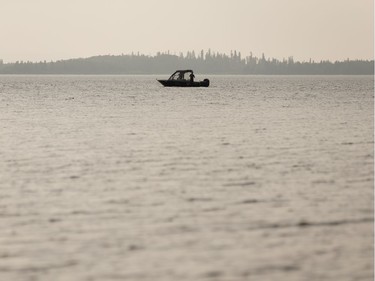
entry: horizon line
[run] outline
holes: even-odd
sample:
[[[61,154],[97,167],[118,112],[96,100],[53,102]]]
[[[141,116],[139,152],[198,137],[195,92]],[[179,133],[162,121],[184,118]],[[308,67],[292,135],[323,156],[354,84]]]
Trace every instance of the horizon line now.
[[[98,54],[86,56],[81,56],[51,60],[25,60],[5,61],[0,56],[0,64],[5,64],[26,63],[47,63],[63,61],[82,59],[88,59],[98,57],[102,57],[111,56],[115,57],[128,56],[143,56],[152,58],[161,55],[167,55],[181,57],[181,53],[183,56],[183,58],[187,58],[189,53],[195,55],[195,59],[199,59],[202,50],[205,58],[206,54],[217,55],[217,54],[226,56],[230,58],[233,57],[231,53],[235,52],[242,57],[240,59],[244,59],[248,57],[251,57],[259,59],[264,57],[267,60],[271,60],[275,59],[281,61],[287,60],[291,58],[296,62],[305,63],[333,62],[356,61],[366,61],[370,62],[374,61],[374,58],[369,59],[359,58],[348,58],[340,60],[322,59],[314,59],[310,58],[307,60],[295,60],[293,55],[287,57],[279,58],[274,57],[270,56],[266,56],[264,52],[259,56],[254,54],[250,50],[246,55],[242,55],[241,51],[234,49],[229,53],[225,52],[214,51],[210,49],[203,49],[198,52],[195,50],[188,51],[182,52],[184,51],[173,52],[169,50],[165,51],[158,51],[153,54],[148,53],[148,54],[137,51],[133,51],[129,53],[107,54]]]

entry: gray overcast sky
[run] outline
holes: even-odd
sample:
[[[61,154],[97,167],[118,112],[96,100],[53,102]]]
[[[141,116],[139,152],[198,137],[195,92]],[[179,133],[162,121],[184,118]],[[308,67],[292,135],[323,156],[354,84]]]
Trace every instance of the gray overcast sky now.
[[[210,48],[215,51],[226,52],[236,49],[247,55],[251,51],[259,57],[263,51],[266,56],[280,58],[291,56],[298,60],[320,59],[340,60],[348,58],[355,59],[374,59],[374,7],[373,0],[191,0],[187,1],[167,0],[0,0],[0,58],[7,62],[19,60],[55,60],[68,58],[87,57],[92,55],[129,53],[133,51],[152,55],[159,51],[183,52]]]

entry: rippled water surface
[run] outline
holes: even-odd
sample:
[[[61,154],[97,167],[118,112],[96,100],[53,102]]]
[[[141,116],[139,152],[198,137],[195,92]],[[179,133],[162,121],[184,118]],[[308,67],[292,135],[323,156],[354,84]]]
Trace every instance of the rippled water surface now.
[[[151,76],[0,76],[0,280],[22,281],[27,280],[146,280],[161,281],[184,280],[297,280],[373,280],[373,174],[374,140],[373,101],[374,82],[372,77],[316,76],[312,77],[210,76],[211,88],[164,88]]]

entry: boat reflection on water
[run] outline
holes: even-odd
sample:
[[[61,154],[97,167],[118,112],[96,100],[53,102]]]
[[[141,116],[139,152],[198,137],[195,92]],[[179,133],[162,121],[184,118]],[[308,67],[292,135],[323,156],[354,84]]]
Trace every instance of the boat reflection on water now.
[[[168,80],[158,80],[163,86],[168,87],[208,87],[210,83],[209,79],[205,79],[202,81],[194,81],[195,76],[193,71],[191,70],[177,70],[172,74]]]

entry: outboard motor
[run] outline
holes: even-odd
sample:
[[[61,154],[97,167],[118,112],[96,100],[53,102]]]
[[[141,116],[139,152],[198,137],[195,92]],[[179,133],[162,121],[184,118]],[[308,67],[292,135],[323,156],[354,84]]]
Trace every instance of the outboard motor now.
[[[203,86],[205,87],[209,87],[210,82],[209,79],[204,79],[203,82]]]

